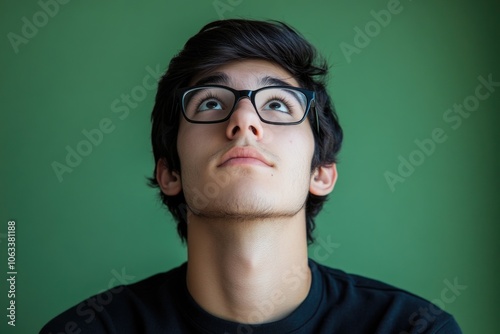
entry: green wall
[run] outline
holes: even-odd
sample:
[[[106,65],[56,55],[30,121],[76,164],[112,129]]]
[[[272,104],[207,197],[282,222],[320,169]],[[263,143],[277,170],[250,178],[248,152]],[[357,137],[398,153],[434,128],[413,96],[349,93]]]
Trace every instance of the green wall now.
[[[152,173],[153,162],[149,140],[149,114],[153,105],[155,72],[165,70],[169,60],[202,25],[221,16],[283,20],[299,29],[333,64],[329,87],[345,131],[345,144],[341,153],[337,186],[317,223],[318,244],[311,246],[311,256],[328,265],[351,272],[379,279],[439,302],[455,316],[466,333],[497,333],[498,291],[499,218],[498,137],[500,86],[481,87],[480,77],[500,82],[498,6],[490,2],[410,0],[342,1],[181,0],[175,1],[72,1],[45,9],[38,1],[1,2],[0,13],[0,108],[1,181],[0,188],[0,238],[2,278],[7,276],[7,221],[16,221],[16,328],[7,325],[6,315],[1,314],[0,333],[32,333],[56,314],[115,283],[118,272],[131,282],[178,265],[187,258],[168,213],[161,206],[154,191],[146,186],[145,177]],[[440,292],[453,280],[466,287],[452,302],[443,303]],[[0,308],[4,314],[8,305],[6,279],[0,280]],[[381,10],[392,10],[391,17],[381,24],[374,19]],[[68,150],[82,150],[87,156],[69,159],[72,167],[67,165]],[[68,166],[58,177],[54,169],[54,161]],[[94,144],[85,145],[86,133],[94,133]],[[454,105],[466,104],[461,115],[453,110]],[[367,29],[369,34],[364,39],[359,32]]]

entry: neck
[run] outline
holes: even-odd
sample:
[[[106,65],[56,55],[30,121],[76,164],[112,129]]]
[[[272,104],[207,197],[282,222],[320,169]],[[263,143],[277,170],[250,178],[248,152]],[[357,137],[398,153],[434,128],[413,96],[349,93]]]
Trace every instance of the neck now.
[[[188,215],[188,259],[187,280],[188,290],[197,303],[208,312],[220,318],[241,323],[252,324],[268,322],[280,319],[292,312],[306,297],[310,289],[311,277],[308,262],[305,222],[305,215],[302,210],[298,216],[254,221],[247,221],[223,219],[210,220],[192,215]]]

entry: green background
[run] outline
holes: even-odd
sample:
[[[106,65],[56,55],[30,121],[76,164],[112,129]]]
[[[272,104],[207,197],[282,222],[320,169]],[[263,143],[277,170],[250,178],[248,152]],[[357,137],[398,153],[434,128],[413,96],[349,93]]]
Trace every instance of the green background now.
[[[345,144],[340,156],[338,184],[318,221],[317,239],[336,243],[330,254],[319,243],[310,247],[311,255],[328,265],[391,283],[431,300],[439,299],[448,279],[468,287],[444,308],[455,316],[465,333],[497,333],[500,294],[497,285],[499,270],[499,179],[498,138],[500,86],[455,130],[442,118],[445,111],[474,94],[480,75],[500,82],[498,5],[493,1],[459,1],[401,0],[402,11],[378,31],[373,30],[369,44],[347,58],[340,49],[343,42],[355,46],[355,28],[365,29],[374,18],[370,12],[387,9],[388,1],[280,1],[220,0],[228,7],[218,13],[213,1],[73,1],[59,6],[59,11],[15,52],[7,34],[22,34],[23,17],[30,21],[43,9],[37,1],[2,1],[0,11],[0,91],[1,157],[0,240],[2,277],[6,276],[6,233],[8,220],[17,221],[17,319],[15,328],[6,325],[7,289],[5,278],[0,280],[1,333],[33,333],[55,315],[113,284],[114,271],[124,272],[136,281],[178,265],[186,259],[185,248],[178,239],[172,220],[144,179],[152,173],[153,162],[149,139],[149,116],[155,99],[153,90],[124,117],[112,111],[111,103],[141,86],[148,67],[166,69],[170,59],[201,26],[215,19],[235,17],[284,20],[302,32],[332,64],[329,88],[345,131]],[[418,148],[414,141],[429,138],[434,128],[442,128],[447,137],[393,192],[385,179],[386,170],[397,174],[400,155],[406,159]],[[95,129],[104,118],[109,118],[114,127],[70,173],[64,173],[60,183],[52,166],[53,161],[65,163],[67,145],[74,149],[85,138],[81,131]]]

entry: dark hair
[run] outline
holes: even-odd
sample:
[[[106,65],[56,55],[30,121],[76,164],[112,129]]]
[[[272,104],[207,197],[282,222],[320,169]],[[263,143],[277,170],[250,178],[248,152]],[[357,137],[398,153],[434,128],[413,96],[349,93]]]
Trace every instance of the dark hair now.
[[[274,62],[289,72],[303,88],[316,92],[316,103],[315,107],[319,121],[319,131],[317,131],[314,111],[308,115],[314,133],[315,147],[311,169],[321,166],[335,163],[337,154],[340,149],[343,135],[333,105],[325,87],[328,66],[325,60],[318,55],[314,47],[297,32],[285,23],[274,21],[260,21],[236,19],[211,22],[203,27],[198,33],[189,39],[182,50],[170,62],[168,69],[159,82],[155,103],[152,113],[152,132],[151,136],[155,165],[162,158],[170,170],[180,172],[180,164],[177,148],[177,138],[181,111],[176,99],[175,91],[180,88],[188,86],[194,76],[214,69],[234,60],[249,59],[261,59]],[[186,203],[183,192],[175,196],[168,196],[160,191],[161,200],[168,208],[177,222],[177,230],[182,240],[187,241]],[[309,244],[314,241],[312,233],[315,227],[314,217],[319,213],[327,197],[309,194],[306,204],[306,217],[307,237]],[[153,177],[149,179],[150,186],[158,188],[155,166]]]

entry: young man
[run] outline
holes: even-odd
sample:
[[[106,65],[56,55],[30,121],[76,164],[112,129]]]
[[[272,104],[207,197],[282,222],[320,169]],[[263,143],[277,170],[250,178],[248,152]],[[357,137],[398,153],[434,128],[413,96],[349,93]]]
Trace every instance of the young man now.
[[[319,59],[313,47],[296,32],[283,23],[242,20],[227,20],[210,23],[187,42],[183,49],[171,62],[160,82],[152,117],[152,140],[156,166],[152,185],[160,188],[162,199],[177,221],[179,234],[187,243],[188,261],[180,267],[121,288],[99,305],[99,295],[93,298],[93,312],[84,313],[80,304],[60,315],[42,329],[42,333],[60,333],[70,328],[76,333],[159,333],[461,333],[452,316],[428,302],[407,292],[379,282],[325,267],[308,258],[307,247],[313,240],[314,219],[337,180],[336,157],[341,145],[342,132],[325,87],[327,65]]]

